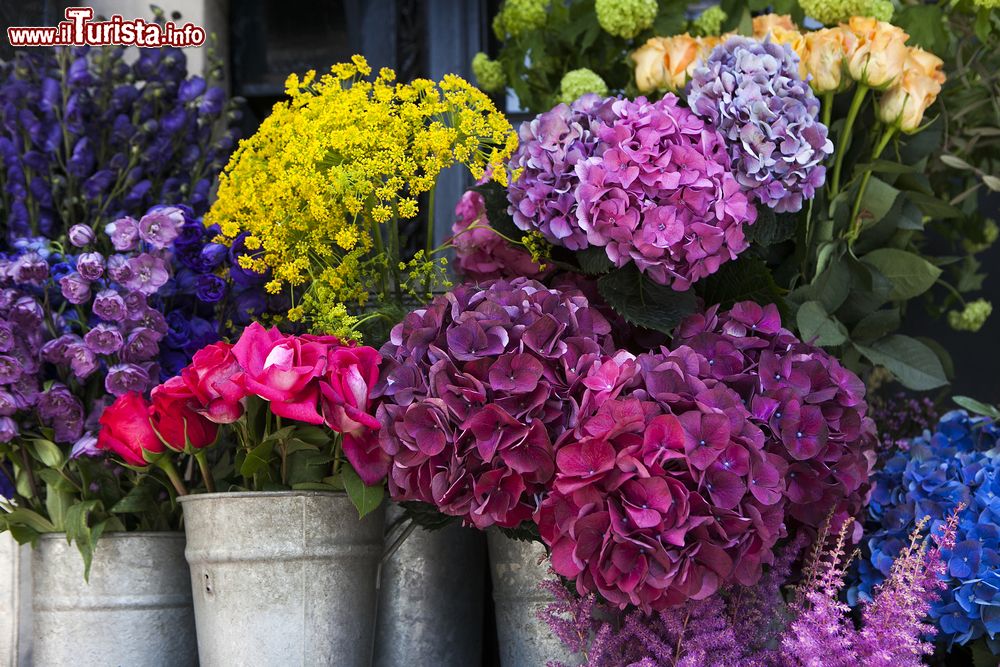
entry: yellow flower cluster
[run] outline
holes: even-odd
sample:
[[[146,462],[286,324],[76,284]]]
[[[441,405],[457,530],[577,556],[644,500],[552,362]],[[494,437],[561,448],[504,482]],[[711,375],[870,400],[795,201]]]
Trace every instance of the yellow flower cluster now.
[[[925,111],[935,100],[945,79],[940,58],[918,48],[905,45],[909,36],[900,28],[874,18],[857,16],[836,27],[801,32],[788,15],[769,14],[753,18],[753,37],[786,45],[798,55],[801,77],[807,78],[817,94],[840,92],[856,82],[871,88],[884,91],[878,106],[880,119],[907,132],[914,132],[921,124]],[[676,91],[682,89],[699,63],[719,44],[733,35],[698,38],[684,34],[671,37],[653,37],[631,54],[638,90],[643,93],[659,90]]]
[[[375,77],[365,59],[356,55],[351,62],[334,65],[328,74],[318,77],[315,72],[289,76],[286,83],[287,101],[277,103],[256,134],[241,143],[220,178],[218,198],[206,217],[206,224],[219,224],[224,239],[232,240],[242,234],[249,249],[262,251],[240,259],[243,267],[273,276],[266,289],[273,293],[290,290],[294,306],[288,317],[335,326],[346,303],[364,304],[379,267],[392,266],[399,258],[383,257],[380,225],[389,221],[413,219],[418,213],[418,198],[433,188],[440,171],[456,163],[464,164],[477,180],[489,169],[499,181],[507,175],[502,165],[516,147],[517,139],[509,122],[486,95],[457,76],[447,75],[438,83],[424,79],[397,84],[393,70],[383,68]]]

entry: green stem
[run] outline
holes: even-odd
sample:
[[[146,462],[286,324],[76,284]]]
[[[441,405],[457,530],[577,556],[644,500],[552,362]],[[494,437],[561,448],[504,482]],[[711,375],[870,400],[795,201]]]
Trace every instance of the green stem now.
[[[834,91],[829,91],[824,94],[822,104],[823,110],[822,123],[828,128],[830,127],[832,116],[832,111],[834,99]]]
[[[403,301],[402,280],[399,266],[401,259],[401,249],[398,217],[394,216],[391,221],[390,232],[390,244],[389,261],[391,264],[391,271],[395,288],[396,301],[398,306],[403,307]]]
[[[853,244],[859,236],[861,231],[861,220],[859,216],[862,201],[872,174],[872,170],[869,166],[865,171],[853,206],[849,230],[847,235],[848,245]],[[886,128],[872,152],[872,162],[878,159],[895,134],[896,130],[896,126],[891,126]]]
[[[376,253],[377,256],[385,257],[385,248],[380,223],[372,219],[372,230]],[[384,264],[379,276],[379,294],[381,298],[386,294],[386,286],[388,282],[388,259]]]
[[[207,492],[211,493],[216,491],[214,478],[207,460],[207,456],[204,450],[197,450],[194,455],[205,483]]]
[[[832,182],[830,199],[831,201],[836,197],[840,190],[841,175],[844,157],[848,147],[852,130],[867,92],[869,90],[868,86],[858,83],[844,126],[841,131],[836,149],[834,170]]]
[[[189,493],[173,463],[168,457],[162,455],[156,463],[157,467],[163,470],[174,487],[178,495],[183,496]]]
[[[435,197],[436,185],[429,190],[428,199],[427,222],[424,260],[429,261],[433,253],[435,232],[434,228],[435,214]],[[429,293],[431,289],[431,279],[429,276],[425,282],[424,292]]]

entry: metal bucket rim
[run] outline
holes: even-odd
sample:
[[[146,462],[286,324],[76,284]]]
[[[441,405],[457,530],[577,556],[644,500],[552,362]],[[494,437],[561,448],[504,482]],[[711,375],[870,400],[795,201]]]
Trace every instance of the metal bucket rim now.
[[[212,500],[226,498],[256,498],[279,497],[318,497],[347,498],[346,492],[340,491],[294,490],[286,491],[252,491],[200,493],[180,496],[176,499],[182,504],[199,500]]]
[[[165,538],[174,539],[183,538],[186,534],[182,531],[170,530],[168,531],[110,531],[102,533],[98,542],[108,539],[143,538],[154,538],[161,539]],[[46,533],[42,533],[38,536],[40,540],[49,540],[58,539],[66,541],[67,532],[50,532]]]

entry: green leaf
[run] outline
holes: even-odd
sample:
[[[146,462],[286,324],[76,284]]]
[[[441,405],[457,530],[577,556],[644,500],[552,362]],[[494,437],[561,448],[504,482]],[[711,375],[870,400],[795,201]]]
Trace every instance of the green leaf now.
[[[10,512],[3,515],[3,519],[9,524],[26,526],[37,533],[45,533],[58,532],[58,529],[48,519],[33,511],[25,508],[17,508]]]
[[[381,483],[369,487],[365,484],[350,465],[344,465],[341,472],[345,489],[352,502],[358,511],[360,518],[375,510],[381,504],[384,494],[384,487]]]
[[[330,492],[339,490],[336,486],[319,482],[304,482],[290,485],[292,490],[322,491],[326,491]]]
[[[769,209],[763,208],[758,214],[756,222],[752,225],[743,227],[746,239],[749,243],[755,243],[764,247],[770,246],[793,238],[799,223],[799,216],[795,214],[776,214]]]
[[[306,425],[298,425],[293,436],[299,440],[316,446],[321,447],[329,443],[331,439],[331,434],[329,430],[320,426]]]
[[[997,667],[1000,662],[1000,656],[996,656],[990,648],[985,637],[977,640],[970,645],[971,647],[972,658],[974,667]],[[990,11],[985,8],[980,11]]]
[[[99,508],[100,502],[96,500],[90,500],[77,503],[68,508],[66,514],[65,531],[68,540],[75,543],[84,560],[85,570],[85,579],[89,579],[89,574],[95,547],[103,526],[98,531],[92,530],[89,524],[90,514]]]
[[[908,191],[907,196],[927,215],[933,218],[940,219],[945,219],[960,218],[964,216],[961,210],[931,195],[916,191]]]
[[[985,185],[991,190],[995,192],[1000,192],[1000,178],[990,175],[983,175],[982,178]]]
[[[945,165],[955,169],[964,170],[973,170],[974,168],[969,164],[967,162],[956,156],[946,154],[938,157]]]
[[[333,459],[329,454],[313,449],[299,449],[293,453],[287,454],[287,484],[295,484],[319,482],[329,473]]]
[[[947,53],[949,46],[949,39],[941,8],[937,5],[920,4],[904,6],[893,15],[893,23],[905,29],[910,36],[909,44],[916,45],[935,53]]]
[[[427,530],[437,530],[453,524],[458,520],[457,517],[449,516],[442,513],[432,504],[416,501],[406,501],[398,503],[404,510],[405,516],[413,520],[414,523]]]
[[[822,273],[817,276],[812,284],[800,287],[790,294],[791,299],[799,303],[811,300],[819,301],[826,312],[834,312],[844,303],[850,292],[851,275],[849,270],[843,261],[833,260]]]
[[[67,491],[58,489],[52,485],[46,484],[46,493],[45,508],[51,522],[56,528],[62,527],[65,523],[68,508],[73,504],[74,499],[74,495]]]
[[[781,292],[766,264],[758,258],[745,255],[736,260],[722,264],[717,272],[698,282],[696,286],[706,305],[720,304],[724,309],[740,301],[751,300],[761,304],[775,303],[784,308]]]
[[[898,308],[889,310],[878,310],[862,318],[855,326],[851,333],[851,338],[856,341],[866,343],[876,340],[898,329],[901,322],[900,314]]]
[[[936,281],[941,274],[941,270],[920,256],[910,252],[893,248],[883,248],[868,253],[861,258],[863,262],[872,266],[891,281],[893,287],[889,298],[894,300],[907,300],[926,292]]]
[[[603,274],[615,268],[614,264],[608,257],[604,248],[599,246],[591,246],[576,253],[576,258],[582,272],[588,275],[594,275]]]
[[[483,195],[487,218],[490,222],[490,226],[502,235],[515,240],[519,240],[525,235],[524,231],[519,229],[507,211],[508,206],[507,191],[502,185],[491,180],[484,184],[475,186],[471,189]]]
[[[260,471],[269,467],[271,462],[275,441],[268,439],[246,453],[246,458],[241,464],[239,472],[242,477],[251,477]]]
[[[640,273],[634,264],[630,263],[599,278],[597,284],[599,292],[610,306],[627,321],[638,326],[668,333],[688,315],[696,310],[696,301],[692,291],[678,292],[667,286],[659,285]]]
[[[147,484],[134,487],[128,494],[111,507],[110,512],[116,514],[137,514],[151,511],[156,509],[156,503],[155,492],[152,486]]]
[[[892,208],[901,191],[876,177],[872,177],[864,194],[859,215],[865,226],[869,226],[883,219]]]
[[[943,367],[938,357],[928,346],[908,336],[895,334],[874,342],[869,346],[855,344],[856,348],[873,363],[883,366],[895,375],[898,380],[908,388],[915,390],[929,390],[948,384]]]
[[[1000,411],[997,407],[966,396],[954,396],[953,401],[961,407],[964,408],[970,412],[1000,420]]]
[[[847,339],[847,332],[844,326],[825,311],[822,304],[817,301],[807,301],[800,306],[796,315],[796,319],[801,339],[806,342],[823,347],[836,346],[844,343]]]
[[[30,442],[31,446],[29,450],[36,459],[48,467],[58,469],[62,467],[66,460],[62,451],[57,444],[49,440],[43,439],[32,439]]]

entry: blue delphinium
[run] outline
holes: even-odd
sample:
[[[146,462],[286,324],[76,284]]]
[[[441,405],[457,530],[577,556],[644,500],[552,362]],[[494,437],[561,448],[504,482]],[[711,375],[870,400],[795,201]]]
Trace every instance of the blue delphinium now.
[[[694,112],[712,123],[726,137],[733,170],[742,187],[751,192],[759,202],[778,212],[797,212],[824,182],[826,168],[821,164],[833,151],[833,143],[827,138],[828,128],[819,121],[820,104],[810,87],[799,75],[798,58],[789,47],[768,41],[760,42],[746,38],[734,37],[717,46],[703,64],[696,68],[689,85],[688,102]]]
[[[871,526],[864,556],[859,565],[859,582],[852,591],[852,597],[869,598],[873,589],[888,573],[894,558],[905,544],[907,535],[921,517],[930,516],[932,533],[958,505],[963,504],[954,548],[941,552],[948,569],[948,588],[931,611],[932,618],[939,626],[942,639],[950,644],[966,644],[984,636],[994,654],[1000,652],[1000,558],[1000,425],[985,417],[973,417],[962,411],[952,411],[943,417],[933,433],[927,432],[911,441],[909,447],[894,454],[874,477],[875,483],[869,507]]]

